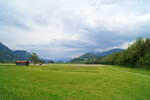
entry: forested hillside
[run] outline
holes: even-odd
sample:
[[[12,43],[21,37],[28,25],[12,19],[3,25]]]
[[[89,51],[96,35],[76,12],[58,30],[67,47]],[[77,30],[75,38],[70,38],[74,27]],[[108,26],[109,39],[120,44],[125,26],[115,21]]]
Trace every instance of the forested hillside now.
[[[113,49],[105,51],[97,52],[99,51],[95,52],[90,52],[86,53],[79,57],[71,60],[71,63],[95,63],[96,59],[109,55],[115,53],[124,51],[124,49],[123,49],[115,48],[117,49]]]
[[[150,68],[150,39],[148,38],[146,39],[139,39],[132,45],[126,50],[123,52],[115,53],[99,59],[98,58],[97,63],[107,64],[120,65],[133,67],[144,68]]]
[[[10,49],[6,46],[0,42],[0,62],[14,62],[16,60],[28,60],[31,55],[31,54],[26,51],[22,50],[18,50],[14,51]]]

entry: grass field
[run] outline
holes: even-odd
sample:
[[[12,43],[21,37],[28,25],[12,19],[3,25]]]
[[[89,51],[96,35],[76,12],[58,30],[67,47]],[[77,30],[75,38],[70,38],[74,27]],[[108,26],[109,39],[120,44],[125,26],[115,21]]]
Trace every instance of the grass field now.
[[[92,65],[72,65],[68,64],[56,65],[34,66],[24,67],[12,65],[2,65],[1,63],[0,68],[0,100],[150,100],[150,71],[143,70],[139,69],[133,69],[114,66]]]

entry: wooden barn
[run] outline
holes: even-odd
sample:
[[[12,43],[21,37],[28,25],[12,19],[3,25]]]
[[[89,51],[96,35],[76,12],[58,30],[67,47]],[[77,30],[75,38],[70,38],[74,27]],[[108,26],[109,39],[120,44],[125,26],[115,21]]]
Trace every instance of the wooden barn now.
[[[16,61],[16,65],[21,66],[29,66],[29,61]]]

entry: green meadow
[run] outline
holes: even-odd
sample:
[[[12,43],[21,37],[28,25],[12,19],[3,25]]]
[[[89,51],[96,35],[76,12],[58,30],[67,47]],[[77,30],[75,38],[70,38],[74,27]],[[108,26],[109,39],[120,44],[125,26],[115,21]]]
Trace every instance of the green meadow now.
[[[137,69],[133,69],[115,66],[95,65],[68,64],[57,64],[38,66],[28,66],[30,67],[17,66],[10,64],[1,64],[0,67],[0,100],[150,100],[150,71],[146,70]]]

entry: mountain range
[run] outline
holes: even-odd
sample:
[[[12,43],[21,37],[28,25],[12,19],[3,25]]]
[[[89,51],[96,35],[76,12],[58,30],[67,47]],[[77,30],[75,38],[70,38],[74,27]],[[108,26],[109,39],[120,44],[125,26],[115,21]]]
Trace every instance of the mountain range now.
[[[123,52],[125,50],[123,49],[115,48],[117,49],[113,49],[106,51],[97,52],[95,51],[93,52],[89,52],[84,54],[77,58],[72,59],[71,62],[72,63],[86,63],[88,61],[93,61],[97,59],[98,58],[102,57],[115,53],[119,52]]]
[[[31,55],[30,53],[24,50],[16,50],[14,51],[6,46],[2,43],[0,41],[0,62],[7,62],[19,60],[29,60],[29,59]],[[92,59],[92,61],[98,58],[106,56],[117,52],[121,52],[125,50],[123,49],[111,49],[111,50],[99,52],[88,52],[77,58],[71,60],[70,62],[73,63],[85,63],[90,60],[91,61]],[[68,61],[68,59],[65,59],[65,61]],[[61,60],[63,59],[59,60],[59,61],[63,61]]]
[[[2,43],[0,41],[0,61],[3,62],[8,62],[18,60],[28,60],[31,55],[30,53],[24,50],[16,50],[14,51],[9,48]]]

